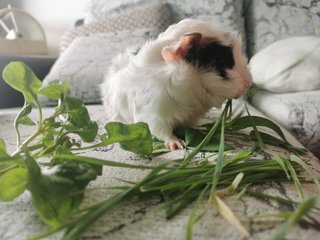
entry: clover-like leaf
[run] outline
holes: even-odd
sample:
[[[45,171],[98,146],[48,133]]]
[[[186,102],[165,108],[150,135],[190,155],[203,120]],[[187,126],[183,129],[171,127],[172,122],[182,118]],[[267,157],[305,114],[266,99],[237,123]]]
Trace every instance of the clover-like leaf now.
[[[62,81],[58,80],[54,80],[49,82],[48,86],[44,86],[40,89],[39,90],[39,94],[43,95],[49,98],[50,99],[56,100],[60,99],[62,95],[66,95],[69,94],[70,90],[69,81],[66,80]]]
[[[7,153],[6,146],[4,140],[0,138],[0,157],[6,157],[10,155]]]
[[[28,170],[25,168],[20,167],[22,168],[14,168],[5,172],[5,173],[0,176],[0,200],[5,201],[10,201],[21,195],[25,190],[27,186],[28,180]]]
[[[106,145],[114,143],[119,142],[120,146],[125,150],[144,155],[145,154],[149,154],[153,151],[153,147],[152,136],[150,132],[149,128],[147,124],[141,122],[133,124],[125,124],[117,122],[110,122],[105,125],[105,128],[108,134],[108,138],[102,141],[104,145]]]
[[[32,104],[30,103],[26,103],[21,110],[17,116],[15,122],[15,126],[16,128],[19,124],[31,126],[35,125],[35,123],[30,119],[28,115],[31,113],[32,109]]]
[[[73,97],[67,96],[64,100],[64,110],[62,114],[63,116],[63,120],[62,125],[67,131],[75,133],[79,135],[83,141],[88,142],[92,142],[97,135],[98,131],[98,126],[96,122],[91,120],[87,109],[81,100]]]
[[[4,68],[3,73],[3,78],[6,83],[16,90],[22,93],[25,99],[28,103],[34,103],[37,98],[37,94],[39,90],[42,85],[42,83],[34,73],[27,65],[22,62],[16,61],[17,62],[12,62],[10,63]]]
[[[208,129],[206,129],[203,131],[198,129],[188,128],[180,128],[176,133],[180,138],[185,140],[186,146],[187,148],[192,149],[196,148],[203,140],[206,137]],[[213,137],[212,137],[208,143],[202,148],[201,147],[201,151],[210,152],[217,152],[219,149],[220,142],[217,138]],[[224,142],[224,146],[225,150],[230,150],[235,149],[230,145]],[[209,126],[212,127],[212,125]]]
[[[90,164],[72,161],[54,162],[58,164],[49,168],[48,171],[40,169],[34,158],[26,154],[26,162],[29,172],[29,181],[28,188],[32,195],[32,203],[41,219],[47,224],[56,227],[64,223],[67,218],[78,208],[83,199],[84,189],[90,181],[96,178],[101,171],[97,170],[96,166]],[[100,165],[98,169],[102,169]]]

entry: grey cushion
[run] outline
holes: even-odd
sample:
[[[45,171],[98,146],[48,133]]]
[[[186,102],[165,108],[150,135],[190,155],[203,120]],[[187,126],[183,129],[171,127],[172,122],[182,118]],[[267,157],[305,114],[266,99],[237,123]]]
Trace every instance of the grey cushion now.
[[[110,16],[99,22],[95,22],[75,29],[68,32],[63,36],[61,46],[64,51],[60,56],[44,80],[45,85],[53,80],[60,79],[69,79],[71,87],[71,95],[81,98],[86,103],[100,103],[100,95],[99,84],[102,83],[104,76],[113,58],[128,47],[135,46],[140,46],[144,43],[146,39],[154,38],[172,22],[170,8],[167,4],[147,2],[137,8],[128,9]],[[51,105],[53,103],[42,97],[41,102]]]
[[[252,100],[252,104],[270,118],[278,122],[287,129],[308,149],[318,157],[320,157],[320,150],[319,146],[320,140],[320,90],[315,91],[308,91],[302,92],[277,94],[265,91],[261,91],[254,95]]]
[[[138,29],[134,30],[129,30],[97,34],[85,37],[79,37],[74,40],[63,54],[59,58],[54,65],[49,73],[44,80],[44,85],[47,85],[50,81],[60,79],[60,80],[67,79],[69,80],[71,89],[71,95],[82,99],[86,103],[97,103],[101,102],[100,98],[100,90],[99,86],[102,82],[113,57],[128,47],[137,45],[139,46],[144,42],[146,37],[154,34],[154,29]],[[54,103],[43,97],[40,99],[44,104],[51,105]]]

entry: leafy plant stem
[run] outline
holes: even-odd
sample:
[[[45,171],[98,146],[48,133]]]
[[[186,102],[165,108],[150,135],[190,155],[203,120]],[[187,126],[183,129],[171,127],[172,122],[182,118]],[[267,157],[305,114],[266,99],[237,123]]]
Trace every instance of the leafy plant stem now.
[[[43,117],[42,108],[41,104],[40,104],[37,96],[35,96],[35,101],[38,108],[39,116],[39,129],[43,128],[42,127],[43,121]]]
[[[19,147],[12,155],[12,156],[16,156],[24,151],[22,150],[25,149],[29,143],[30,143],[36,138],[43,133],[44,130],[40,128],[37,128],[39,129],[35,132],[24,141]]]

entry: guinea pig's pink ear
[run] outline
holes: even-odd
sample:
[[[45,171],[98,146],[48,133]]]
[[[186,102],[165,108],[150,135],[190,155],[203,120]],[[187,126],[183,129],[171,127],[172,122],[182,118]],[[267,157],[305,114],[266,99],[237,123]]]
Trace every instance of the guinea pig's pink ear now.
[[[164,60],[167,63],[178,60],[184,58],[187,54],[189,49],[191,49],[194,45],[199,44],[200,41],[202,36],[200,33],[189,33],[184,35],[183,35],[178,42],[175,42],[170,45],[163,48],[161,53]]]

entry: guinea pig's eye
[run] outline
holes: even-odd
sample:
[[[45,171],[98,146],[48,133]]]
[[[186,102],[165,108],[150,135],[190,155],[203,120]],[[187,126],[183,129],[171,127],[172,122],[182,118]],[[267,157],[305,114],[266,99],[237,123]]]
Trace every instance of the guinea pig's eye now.
[[[216,63],[219,65],[223,65],[224,64],[224,60],[220,58],[218,58],[217,60],[216,58]]]

